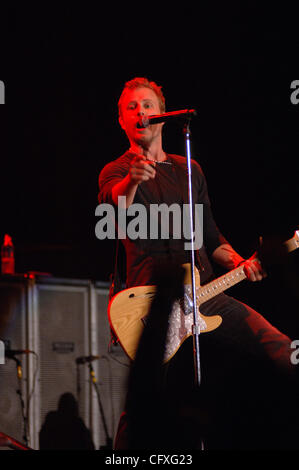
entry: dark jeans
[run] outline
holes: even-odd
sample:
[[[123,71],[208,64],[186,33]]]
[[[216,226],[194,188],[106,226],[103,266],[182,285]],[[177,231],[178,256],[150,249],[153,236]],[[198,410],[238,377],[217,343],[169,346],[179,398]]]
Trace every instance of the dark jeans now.
[[[156,402],[152,408],[152,412],[144,415],[144,421],[140,418],[140,433],[144,424],[147,434],[143,445],[141,440],[138,445],[147,450],[150,436],[157,434],[157,430],[162,429],[158,444],[163,447],[163,436],[167,436],[164,447],[178,449],[199,449],[203,445],[207,449],[298,449],[298,422],[296,366],[291,363],[291,340],[270,324],[265,318],[248,306],[224,294],[220,294],[200,307],[202,315],[221,315],[223,322],[214,332],[200,334],[201,385],[197,387],[194,383],[193,348],[192,339],[187,339],[172,359],[163,367],[165,380],[161,389],[161,403],[155,398]],[[121,418],[114,448],[127,448],[127,436],[126,413]],[[160,410],[155,416],[155,407]],[[155,440],[151,447],[156,447]],[[149,403],[143,405],[148,408]]]

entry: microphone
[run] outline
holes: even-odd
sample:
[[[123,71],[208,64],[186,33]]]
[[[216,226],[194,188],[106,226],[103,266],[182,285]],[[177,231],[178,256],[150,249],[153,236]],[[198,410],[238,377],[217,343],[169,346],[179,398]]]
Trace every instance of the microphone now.
[[[19,350],[7,349],[9,350],[5,350],[5,356],[9,358],[14,358],[16,355],[25,354],[33,353],[33,351],[27,349],[25,350]]]
[[[75,361],[76,361],[77,364],[84,364],[90,362],[91,362],[100,358],[100,356],[95,356],[91,355],[89,356],[85,356],[77,357]]]
[[[169,120],[173,120],[178,118],[191,119],[191,117],[197,115],[196,110],[194,109],[186,109],[182,110],[170,112],[169,112],[158,115],[142,116],[136,126],[138,128],[145,128],[152,124],[155,124],[165,122]]]

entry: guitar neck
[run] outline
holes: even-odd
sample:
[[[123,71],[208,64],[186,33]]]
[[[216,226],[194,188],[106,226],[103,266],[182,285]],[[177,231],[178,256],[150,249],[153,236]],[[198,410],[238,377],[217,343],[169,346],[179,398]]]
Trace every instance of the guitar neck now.
[[[284,243],[286,247],[288,252],[290,252],[296,250],[298,247],[299,249],[299,231],[298,229],[295,233],[294,237],[288,240]]]
[[[244,271],[244,266],[242,265],[203,286],[199,287],[198,292],[198,299],[200,304],[201,304],[212,298],[220,293],[221,293],[245,279],[246,279],[246,275]]]
[[[205,285],[198,288],[198,299],[201,304],[212,298],[218,294],[224,291],[240,282],[246,278],[243,264],[220,277],[216,279]],[[296,250],[299,246],[299,231],[296,231],[294,237],[284,242],[288,252]],[[256,261],[256,259],[252,261]]]

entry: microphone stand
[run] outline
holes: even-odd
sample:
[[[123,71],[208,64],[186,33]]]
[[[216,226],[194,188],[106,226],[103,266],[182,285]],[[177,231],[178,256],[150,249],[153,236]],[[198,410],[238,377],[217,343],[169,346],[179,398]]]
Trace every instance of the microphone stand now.
[[[191,116],[189,116],[184,126],[183,132],[185,140],[185,149],[187,161],[188,175],[188,191],[189,213],[190,223],[191,245],[191,273],[192,281],[193,313],[193,326],[192,330],[193,338],[193,352],[194,356],[195,378],[195,383],[199,386],[201,382],[200,357],[200,347],[199,343],[200,327],[198,316],[196,293],[195,274],[194,240],[193,236],[194,232],[193,221],[193,209],[192,186],[191,152],[190,137],[191,136],[190,125]]]
[[[81,386],[80,383],[80,369],[78,363],[76,365],[76,379],[77,398],[78,403],[80,403]]]
[[[103,425],[106,438],[106,441],[107,445],[103,447],[102,445],[99,449],[104,449],[104,448],[108,449],[112,449],[112,444],[113,444],[112,440],[109,436],[107,425],[106,423],[104,411],[97,382],[95,375],[94,369],[93,368],[91,362],[89,362],[88,365],[90,372],[92,382],[96,391],[99,406],[100,412],[102,416],[103,421]]]
[[[28,420],[25,413],[25,406],[22,393],[22,382],[21,384],[22,378],[22,368],[20,360],[15,357],[11,358],[16,362],[17,374],[18,381],[19,385],[19,389],[16,390],[16,393],[19,395],[20,399],[22,415],[24,426],[24,433],[23,438],[25,442],[26,446],[28,446]]]

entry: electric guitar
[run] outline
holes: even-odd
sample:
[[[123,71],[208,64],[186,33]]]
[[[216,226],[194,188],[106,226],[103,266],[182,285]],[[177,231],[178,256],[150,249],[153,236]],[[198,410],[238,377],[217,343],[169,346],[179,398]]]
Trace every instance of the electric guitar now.
[[[125,289],[114,296],[111,300],[108,307],[108,314],[110,325],[118,339],[123,349],[130,359],[134,360],[137,349],[145,324],[146,318],[150,310],[151,304],[156,292],[156,286],[139,286],[131,288]],[[165,347],[164,362],[169,361],[175,354],[186,339],[192,335],[193,320],[191,268],[190,264],[183,265],[185,270],[184,285],[184,299],[176,300],[173,305],[169,318],[169,323]],[[235,285],[246,278],[243,265],[240,266],[203,286],[200,286],[200,277],[197,268],[195,268],[196,299],[198,307],[218,294]],[[201,333],[209,332],[217,329],[223,320],[219,315],[209,316],[205,316],[198,312],[198,321]],[[297,230],[292,238],[285,242],[288,253],[299,247],[299,230]]]

